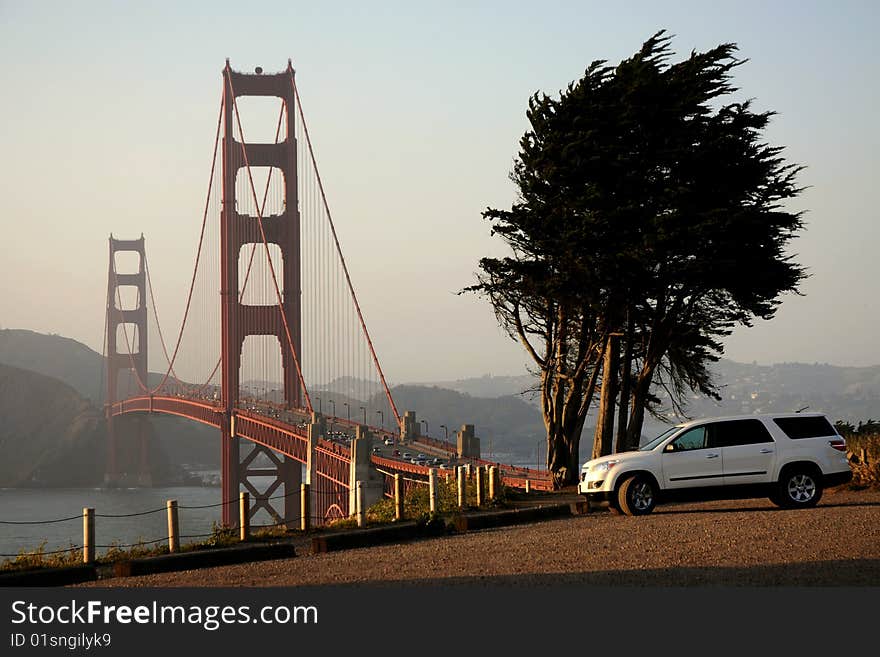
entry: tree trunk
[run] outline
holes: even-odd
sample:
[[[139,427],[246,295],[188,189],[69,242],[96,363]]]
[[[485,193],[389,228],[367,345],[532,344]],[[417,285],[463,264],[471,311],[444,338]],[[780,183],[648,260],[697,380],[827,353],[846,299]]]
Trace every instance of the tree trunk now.
[[[585,415],[579,415],[574,427],[573,434],[574,437],[569,455],[569,470],[572,474],[572,484],[576,484],[578,480],[578,475],[581,466],[579,450],[580,442],[580,438],[586,417]]]
[[[568,443],[568,439],[560,427],[554,434],[548,435],[548,445],[549,449],[548,458],[548,468],[553,476],[554,487],[558,489],[571,483],[572,478],[572,474],[570,470],[570,449]]]
[[[586,415],[584,408],[589,406],[589,400],[592,396],[594,384],[592,377],[584,392],[582,380],[573,383],[569,380],[561,380],[549,372],[542,374],[542,403],[543,417],[548,440],[547,467],[552,474],[555,488],[576,484],[580,466],[579,459],[580,437]]]
[[[603,366],[603,375],[599,408],[591,458],[597,458],[611,453],[614,428],[614,406],[617,393],[617,380],[619,345],[618,335],[613,334],[608,336]]]
[[[627,439],[627,421],[629,410],[631,375],[633,352],[632,342],[633,338],[633,324],[629,310],[627,310],[625,345],[621,375],[618,423],[615,453],[636,449]]]
[[[637,449],[641,442],[641,435],[644,418],[645,408],[653,375],[653,369],[640,373],[633,391],[632,404],[629,423],[627,429],[627,444],[632,449]]]

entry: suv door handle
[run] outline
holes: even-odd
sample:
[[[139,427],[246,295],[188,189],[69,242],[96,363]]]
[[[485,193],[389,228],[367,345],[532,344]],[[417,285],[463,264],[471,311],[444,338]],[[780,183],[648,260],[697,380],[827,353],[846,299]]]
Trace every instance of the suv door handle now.
[[[707,459],[711,459],[718,458],[719,455],[717,454],[712,453],[712,454],[705,455]]]
[[[767,454],[772,453],[775,451],[772,449],[763,448],[765,449],[761,449],[760,452],[762,454]]]

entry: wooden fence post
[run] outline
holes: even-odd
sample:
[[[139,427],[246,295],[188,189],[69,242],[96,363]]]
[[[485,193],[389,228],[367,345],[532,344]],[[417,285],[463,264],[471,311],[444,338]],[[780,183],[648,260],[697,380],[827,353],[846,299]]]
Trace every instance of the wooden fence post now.
[[[494,501],[497,497],[499,492],[499,472],[497,466],[490,466],[488,469],[488,484],[489,494],[488,496],[490,501]]]
[[[394,473],[394,500],[395,520],[402,520],[404,515],[402,480],[400,473]]]
[[[363,482],[359,480],[356,483],[356,494],[355,496],[357,527],[365,527],[364,501],[363,496]]]
[[[458,506],[461,510],[467,506],[467,483],[466,478],[467,476],[465,466],[459,466],[457,469],[457,482]]]
[[[179,541],[179,527],[178,504],[176,500],[166,500],[168,539],[169,552],[173,553],[178,552],[180,548]]]
[[[250,535],[249,516],[249,493],[245,491],[240,493],[239,517],[240,525],[240,541],[247,541]]]
[[[93,563],[95,559],[95,509],[86,507],[83,510],[83,562],[87,564]]]
[[[437,512],[437,478],[436,469],[432,468],[429,471],[429,509],[432,514]]]
[[[310,527],[310,485],[304,482],[301,486],[301,502],[300,509],[301,513],[300,524],[301,531],[308,531]]]

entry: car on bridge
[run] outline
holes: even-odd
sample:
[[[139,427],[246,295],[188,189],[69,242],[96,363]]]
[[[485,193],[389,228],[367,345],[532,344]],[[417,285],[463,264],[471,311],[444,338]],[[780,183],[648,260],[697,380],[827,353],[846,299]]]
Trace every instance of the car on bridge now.
[[[591,502],[606,502],[614,509],[628,515],[644,515],[652,512],[657,503],[680,500],[739,499],[767,496],[775,505],[785,508],[803,508],[815,506],[821,497],[823,489],[850,481],[853,475],[846,453],[846,443],[824,414],[782,414],[750,415],[696,420],[676,425],[635,451],[618,453],[586,461],[581,470],[578,491]]]

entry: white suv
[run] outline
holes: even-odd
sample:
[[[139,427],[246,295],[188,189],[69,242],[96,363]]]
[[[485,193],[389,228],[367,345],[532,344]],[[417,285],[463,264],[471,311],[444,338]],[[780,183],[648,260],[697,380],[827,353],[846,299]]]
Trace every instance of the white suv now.
[[[736,499],[767,496],[776,505],[787,508],[811,507],[818,502],[824,489],[852,480],[852,472],[846,454],[846,443],[824,414],[792,414],[754,415],[696,420],[672,427],[636,451],[615,454],[588,461],[582,467],[578,491],[591,501],[607,501],[612,508],[628,515],[650,514],[657,502],[685,500]]]

